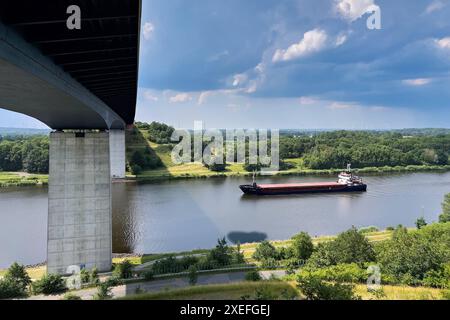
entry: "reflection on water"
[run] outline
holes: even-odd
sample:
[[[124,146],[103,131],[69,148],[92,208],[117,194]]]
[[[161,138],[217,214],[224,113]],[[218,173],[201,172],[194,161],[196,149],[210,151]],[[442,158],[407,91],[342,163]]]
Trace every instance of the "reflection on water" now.
[[[273,240],[286,239],[301,231],[309,232],[312,236],[338,233],[353,226],[360,227],[372,225],[382,228],[399,224],[413,226],[416,219],[423,214],[428,222],[437,220],[444,195],[450,192],[450,173],[415,173],[411,174],[365,176],[368,187],[368,193],[321,194],[260,197],[243,197],[238,185],[249,182],[242,178],[175,181],[165,183],[142,185],[113,183],[113,252],[161,253],[214,247],[219,237],[227,236],[231,243],[243,243],[269,239]],[[0,268],[16,261],[27,264],[39,263],[45,260],[47,228],[47,188],[0,189]],[[334,180],[334,177],[288,177],[259,179],[260,183],[276,183],[320,181]]]

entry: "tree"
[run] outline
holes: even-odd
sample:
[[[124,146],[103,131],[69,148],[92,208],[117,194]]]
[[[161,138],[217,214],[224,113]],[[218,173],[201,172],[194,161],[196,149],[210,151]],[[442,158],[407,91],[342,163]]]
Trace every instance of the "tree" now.
[[[375,261],[375,252],[373,247],[365,236],[359,232],[354,226],[351,229],[338,235],[335,240],[328,242],[319,244],[317,248],[313,253],[308,261],[308,265],[312,267],[325,267],[342,263],[345,264],[355,263],[360,266],[367,262]]]
[[[209,260],[221,266],[230,264],[232,260],[232,252],[231,248],[228,247],[225,237],[222,239],[218,239],[218,243],[214,249],[210,251],[209,256],[208,255]]]
[[[443,212],[442,213],[439,217],[439,222],[442,223],[450,222],[450,193],[445,196],[444,201],[442,204],[442,208]]]
[[[66,284],[64,280],[60,275],[49,274],[44,276],[39,280],[32,284],[34,294],[40,294],[49,295],[61,293],[67,291]]]
[[[303,232],[302,232],[292,237],[292,247],[294,258],[296,258],[299,262],[308,260],[312,254],[314,250],[314,246],[311,238],[307,233]]]
[[[253,258],[256,260],[260,261],[273,259],[277,259],[278,257],[278,253],[276,249],[269,241],[265,240],[260,243],[256,248],[254,253],[253,254]]]
[[[10,280],[18,284],[20,288],[24,291],[26,291],[28,287],[32,282],[31,279],[26,271],[24,266],[17,263],[13,263],[7,271],[4,277],[4,279]]]
[[[419,229],[420,229],[426,226],[427,224],[427,223],[424,217],[420,217],[416,220],[415,224],[418,230]]]

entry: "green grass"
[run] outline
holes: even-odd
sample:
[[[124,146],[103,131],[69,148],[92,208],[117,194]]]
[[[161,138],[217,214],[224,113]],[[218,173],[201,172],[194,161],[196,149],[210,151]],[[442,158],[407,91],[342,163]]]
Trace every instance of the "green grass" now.
[[[396,286],[395,286],[387,285],[382,286],[385,297],[381,298],[383,300],[438,300],[442,299],[442,290],[438,289],[423,287]],[[375,296],[367,291],[367,286],[362,284],[355,287],[355,293],[360,296],[364,300],[378,300]]]
[[[28,186],[32,186],[48,184],[48,175],[38,174],[31,174],[16,172],[0,172],[0,187]]]
[[[290,283],[277,281],[267,281],[262,282],[247,282],[227,284],[216,285],[194,286],[186,288],[173,290],[169,290],[156,293],[151,293],[125,297],[120,300],[240,300],[244,296],[254,297],[257,290],[261,290],[273,296],[279,297],[286,292],[293,296],[298,296],[298,291]]]

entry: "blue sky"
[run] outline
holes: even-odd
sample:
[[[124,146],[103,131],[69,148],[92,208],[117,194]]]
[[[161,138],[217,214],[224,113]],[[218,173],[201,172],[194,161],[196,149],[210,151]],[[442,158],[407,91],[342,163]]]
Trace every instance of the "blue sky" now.
[[[139,121],[162,121],[178,127],[191,128],[196,120],[204,121],[206,128],[322,128],[379,129],[414,127],[450,127],[450,0],[248,0],[143,0],[140,78],[137,117]],[[35,122],[17,115],[0,111],[0,126],[21,126],[29,120],[28,126],[37,126]],[[369,30],[365,24],[375,8],[381,11],[381,30]]]

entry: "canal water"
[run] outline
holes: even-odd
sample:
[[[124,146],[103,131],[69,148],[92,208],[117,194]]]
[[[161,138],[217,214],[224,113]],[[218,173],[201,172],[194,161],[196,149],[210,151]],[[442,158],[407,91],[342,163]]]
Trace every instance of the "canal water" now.
[[[444,173],[419,173],[369,176],[363,177],[368,186],[368,193],[326,194],[261,197],[243,196],[238,186],[249,181],[243,178],[172,181],[164,183],[141,185],[130,183],[113,183],[113,251],[119,253],[151,253],[172,252],[213,247],[219,237],[226,237],[231,242],[241,242],[286,239],[301,231],[309,232],[312,236],[336,234],[353,226],[359,227],[374,226],[381,228],[398,225],[413,226],[416,219],[423,215],[428,222],[436,221],[441,210],[440,206],[445,194],[450,192],[450,172]],[[33,264],[46,261],[47,213],[47,189],[43,187],[0,189],[0,269],[16,261],[25,264]],[[330,181],[333,177],[310,177],[261,178],[258,182],[271,183]]]

